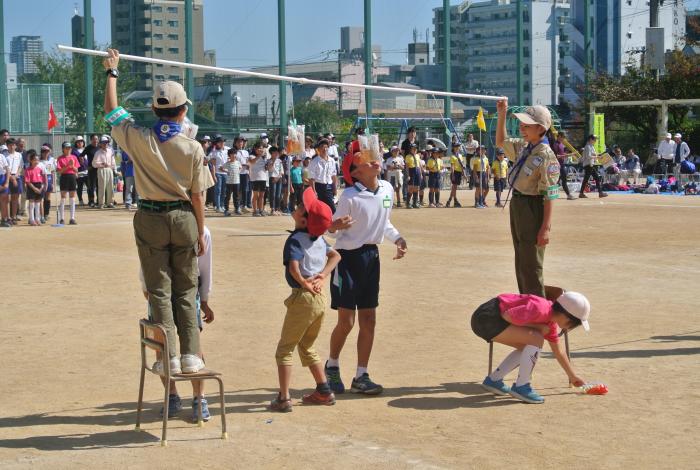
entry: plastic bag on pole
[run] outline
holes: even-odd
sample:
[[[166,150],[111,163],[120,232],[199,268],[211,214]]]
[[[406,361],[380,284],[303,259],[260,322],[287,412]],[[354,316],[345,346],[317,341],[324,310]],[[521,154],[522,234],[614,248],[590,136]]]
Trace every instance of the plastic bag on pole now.
[[[360,156],[355,158],[358,163],[367,163],[373,161],[382,162],[383,158],[379,145],[379,138],[378,134],[372,134],[370,135],[359,135],[358,140],[360,148]]]
[[[195,140],[197,133],[198,129],[198,125],[195,124],[186,117],[185,118],[181,126],[181,133],[190,138]]]

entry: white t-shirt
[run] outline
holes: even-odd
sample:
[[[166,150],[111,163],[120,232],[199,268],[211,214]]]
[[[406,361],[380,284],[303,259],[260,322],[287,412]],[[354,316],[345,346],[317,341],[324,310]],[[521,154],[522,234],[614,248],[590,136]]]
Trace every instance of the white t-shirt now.
[[[308,165],[309,178],[314,180],[315,183],[326,184],[333,184],[333,176],[337,175],[337,166],[336,161],[329,157],[325,160],[319,156],[315,156]]]
[[[220,168],[225,165],[228,160],[228,156],[227,154],[229,147],[225,146],[221,149],[214,148],[210,154],[209,158],[214,159],[215,163],[215,172],[218,174],[225,174],[225,171]]]
[[[386,236],[392,243],[400,238],[399,231],[390,223],[390,216],[393,204],[394,189],[388,182],[380,180],[376,193],[368,190],[359,183],[345,189],[339,199],[336,212],[333,217],[337,219],[347,215],[351,216],[354,222],[348,229],[339,231],[330,236],[336,236],[335,249],[344,249],[349,250],[356,249],[366,244],[380,244]]]
[[[338,159],[339,157],[338,147],[337,144],[333,144],[328,147],[327,153],[330,158]]]
[[[405,163],[404,158],[400,155],[394,157],[389,157],[386,162],[387,173],[389,177],[400,177],[403,173],[403,168],[405,167]],[[391,169],[395,165],[397,169]]]
[[[39,162],[39,166],[41,166],[44,173],[48,175],[52,174],[55,170],[55,160],[53,156],[48,156],[50,157],[45,160],[40,160]]]
[[[475,139],[470,142],[465,142],[464,145],[467,155],[475,155],[479,147],[479,142]]]
[[[6,159],[8,167],[8,172],[12,175],[18,175],[22,166],[22,156],[20,152],[16,152],[6,155]]]
[[[242,168],[240,174],[245,175],[249,174],[248,161],[250,157],[249,152],[246,150],[242,149],[237,151],[236,156],[237,154],[237,159],[241,164]]]
[[[279,178],[283,176],[284,175],[284,171],[283,164],[280,158],[276,158],[272,164],[271,166],[270,177],[275,178]]]
[[[268,162],[267,158],[263,155],[255,161],[252,165],[250,169],[250,181],[268,181],[269,178],[268,173],[266,166]]]

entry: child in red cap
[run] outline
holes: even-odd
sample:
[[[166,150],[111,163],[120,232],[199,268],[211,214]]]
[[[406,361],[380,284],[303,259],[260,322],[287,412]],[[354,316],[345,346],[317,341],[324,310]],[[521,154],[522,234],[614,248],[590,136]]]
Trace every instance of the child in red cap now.
[[[327,204],[319,200],[313,188],[307,188],[303,195],[303,204],[299,205],[292,214],[296,227],[286,241],[283,253],[286,279],[293,292],[285,301],[287,311],[276,353],[280,386],[280,391],[270,405],[271,410],[283,412],[292,411],[290,392],[291,370],[293,350],[298,347],[302,365],[309,368],[317,384],[316,389],[313,393],[303,396],[302,402],[308,404],[331,405],[335,404],[335,397],[328,385],[321,359],[313,346],[322,325],[326,303],[326,298],[323,293],[323,282],[340,261],[340,256],[325,240],[322,236],[332,225],[332,212]]]
[[[330,352],[326,367],[326,375],[332,390],[336,393],[342,393],[346,390],[340,376],[339,356],[349,334],[354,327],[356,315],[359,324],[357,368],[350,387],[350,392],[368,395],[377,395],[383,391],[383,387],[369,379],[368,364],[373,343],[379,292],[380,268],[378,245],[386,238],[397,246],[396,259],[402,258],[407,250],[406,242],[390,221],[394,192],[389,182],[378,179],[382,165],[378,160],[367,159],[360,153],[346,155],[343,164],[343,176],[346,182],[346,188],[340,197],[334,217],[339,218],[350,216],[354,224],[337,236],[335,247],[342,259],[333,273],[331,285],[331,308],[338,310],[338,322],[331,335]],[[335,232],[332,226],[328,232]]]

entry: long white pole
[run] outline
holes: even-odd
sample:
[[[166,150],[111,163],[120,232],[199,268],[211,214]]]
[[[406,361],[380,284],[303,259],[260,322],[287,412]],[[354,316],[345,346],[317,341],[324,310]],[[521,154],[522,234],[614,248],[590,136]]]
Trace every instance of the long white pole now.
[[[309,79],[301,77],[293,77],[234,69],[195,64],[124,54],[120,54],[120,59],[187,68],[203,71],[229,75],[238,75],[278,81],[283,81],[304,84],[338,87],[343,87],[386,91],[400,93],[428,95],[495,101],[505,98],[501,96],[482,95],[439,91],[420,89],[399,88],[382,86]],[[58,49],[62,51],[97,56],[106,57],[108,52],[102,51],[85,49],[62,45],[57,45]]]

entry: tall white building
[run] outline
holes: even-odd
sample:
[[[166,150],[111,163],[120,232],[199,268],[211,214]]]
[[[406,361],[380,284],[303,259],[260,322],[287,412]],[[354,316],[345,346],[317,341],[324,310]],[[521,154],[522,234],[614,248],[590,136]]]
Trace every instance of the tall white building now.
[[[622,76],[629,65],[639,66],[642,62],[646,45],[646,30],[650,23],[649,2],[641,0],[590,0],[591,30],[591,59],[595,72]],[[566,101],[577,102],[583,94],[585,57],[584,48],[584,0],[571,0],[572,20],[565,28],[566,41],[562,45],[562,51],[568,72],[562,84],[564,90],[563,95]],[[659,26],[664,28],[664,50],[678,49],[683,48],[686,24],[686,10],[683,0],[666,0],[659,10]]]
[[[454,83],[458,89],[485,94],[506,95],[514,103],[517,96],[517,53],[521,53],[523,80],[523,105],[538,104],[549,105],[558,103],[560,70],[567,72],[559,60],[559,47],[563,32],[562,25],[566,23],[570,14],[570,0],[534,0],[523,3],[523,46],[521,51],[517,51],[516,42],[517,21],[515,0],[490,0],[479,2],[466,1],[451,9],[451,55],[453,67],[458,67],[461,72]],[[435,8],[434,13],[435,63],[442,63],[444,59],[442,8]]]

